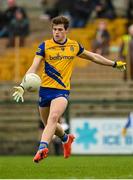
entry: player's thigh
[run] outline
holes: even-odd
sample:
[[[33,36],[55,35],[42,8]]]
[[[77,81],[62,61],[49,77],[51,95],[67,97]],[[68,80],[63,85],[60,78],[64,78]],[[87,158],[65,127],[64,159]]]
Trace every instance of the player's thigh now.
[[[39,111],[41,119],[45,125],[47,124],[47,120],[49,115],[50,107],[39,107]]]
[[[57,120],[58,117],[58,122],[60,118],[63,114],[66,109],[66,108],[68,104],[68,100],[67,99],[63,97],[58,97],[60,98],[56,98],[51,101],[50,110],[49,114],[49,118],[51,118],[52,116],[52,118]]]

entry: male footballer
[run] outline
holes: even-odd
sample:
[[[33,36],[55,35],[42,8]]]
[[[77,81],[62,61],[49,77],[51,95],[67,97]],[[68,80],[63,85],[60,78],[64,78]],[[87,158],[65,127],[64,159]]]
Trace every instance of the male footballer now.
[[[33,160],[34,162],[38,162],[48,156],[48,146],[54,134],[61,138],[63,145],[64,154],[64,158],[68,158],[71,154],[71,145],[74,140],[74,136],[71,134],[66,134],[63,129],[59,123],[59,120],[67,107],[70,88],[70,81],[73,69],[75,58],[77,56],[91,61],[95,63],[120,69],[121,70],[125,70],[126,63],[121,61],[114,61],[107,59],[102,56],[88,51],[83,48],[77,41],[67,38],[67,34],[69,25],[69,21],[66,17],[62,16],[54,17],[51,22],[52,28],[53,38],[45,41],[40,44],[37,51],[32,64],[27,73],[36,73],[42,60],[44,65],[44,70],[42,76],[42,81],[41,86],[39,92],[39,110],[41,118],[45,126],[41,139],[39,147],[37,152]],[[14,95],[14,100],[18,102],[23,100],[24,88],[22,83],[21,85],[16,87]]]

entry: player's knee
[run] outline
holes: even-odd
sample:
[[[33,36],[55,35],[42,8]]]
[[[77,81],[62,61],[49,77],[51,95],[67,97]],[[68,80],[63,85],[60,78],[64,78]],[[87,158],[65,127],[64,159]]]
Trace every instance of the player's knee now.
[[[54,112],[50,114],[50,117],[51,121],[56,122],[58,122],[59,116],[58,112]]]

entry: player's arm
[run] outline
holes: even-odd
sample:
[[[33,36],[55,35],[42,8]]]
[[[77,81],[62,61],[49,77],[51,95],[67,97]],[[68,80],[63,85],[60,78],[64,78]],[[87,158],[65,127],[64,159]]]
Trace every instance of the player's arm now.
[[[31,73],[36,73],[39,67],[41,62],[44,57],[45,53],[44,54],[45,49],[45,45],[43,42],[38,48],[37,53],[36,51],[36,56],[34,57],[32,65],[30,67],[26,73],[26,74]],[[14,87],[15,92],[13,94],[13,99],[17,102],[22,101],[20,102],[24,102],[23,93],[24,95],[25,88],[23,83],[22,83],[18,86]]]
[[[85,50],[78,56],[80,57],[91,61],[95,63],[107,66],[111,66],[115,68],[115,67],[121,70],[125,70],[126,69],[125,64],[126,66],[126,63],[121,61],[113,61],[106,58],[98,54],[90,52],[86,50]]]
[[[42,56],[36,55],[33,60],[33,63],[32,64],[26,73],[26,74],[31,73],[36,73],[38,69],[43,58]]]

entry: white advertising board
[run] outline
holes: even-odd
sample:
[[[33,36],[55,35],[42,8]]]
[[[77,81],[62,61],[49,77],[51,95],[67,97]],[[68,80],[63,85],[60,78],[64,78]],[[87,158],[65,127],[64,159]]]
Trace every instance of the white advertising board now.
[[[122,136],[122,129],[125,125],[127,121],[127,118],[74,118],[70,120],[70,129],[71,133],[75,135],[75,140],[72,147],[72,153],[75,154],[133,154],[133,128],[129,128],[126,136]]]

